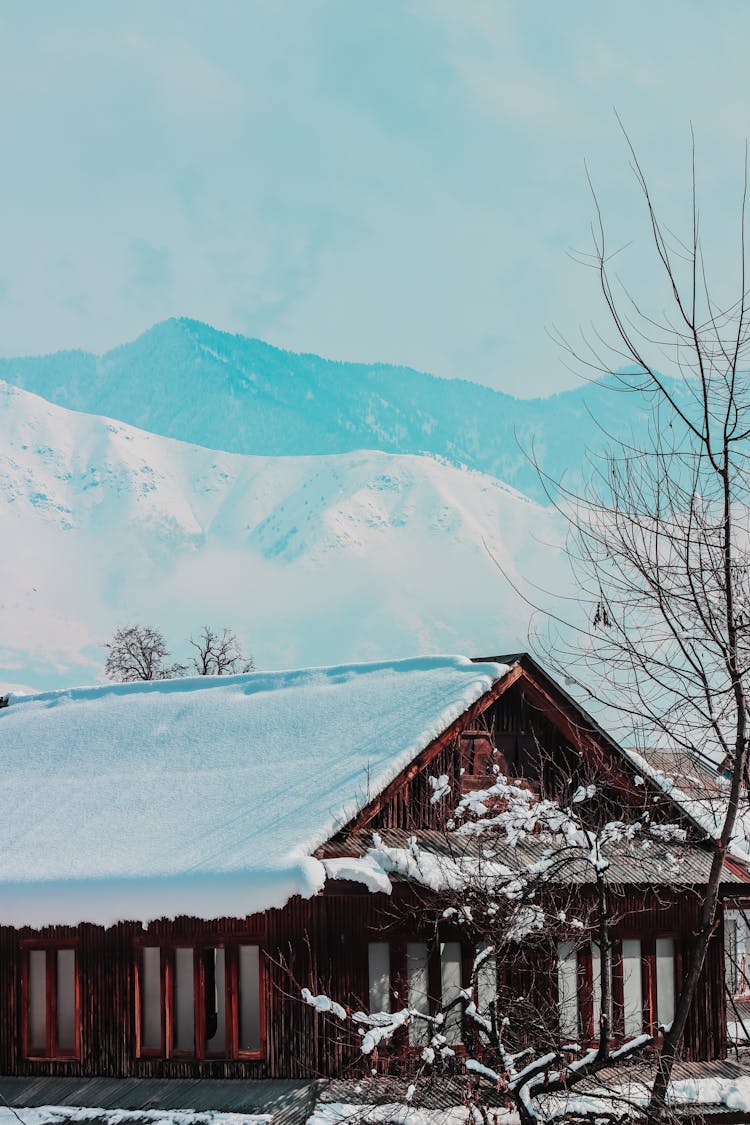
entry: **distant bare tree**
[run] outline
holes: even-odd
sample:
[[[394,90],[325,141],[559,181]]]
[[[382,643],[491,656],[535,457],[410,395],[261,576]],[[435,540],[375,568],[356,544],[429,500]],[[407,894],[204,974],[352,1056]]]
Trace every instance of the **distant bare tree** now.
[[[162,632],[150,626],[136,625],[117,627],[111,642],[106,646],[109,650],[105,666],[105,673],[110,679],[120,682],[132,682],[170,679],[185,674],[186,666],[175,663],[166,666],[165,659],[169,654]]]
[[[197,653],[192,659],[193,668],[199,676],[218,676],[252,672],[254,668],[253,657],[246,658],[242,651],[241,644],[236,634],[225,627],[220,631],[204,625],[196,641],[191,635],[190,643]]]

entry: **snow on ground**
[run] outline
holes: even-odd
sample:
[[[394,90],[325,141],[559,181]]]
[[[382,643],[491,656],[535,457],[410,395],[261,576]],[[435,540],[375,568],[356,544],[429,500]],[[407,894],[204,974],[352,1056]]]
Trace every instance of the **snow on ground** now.
[[[236,630],[260,667],[298,667],[443,651],[482,654],[525,648],[530,611],[497,567],[523,590],[527,581],[545,589],[564,588],[560,527],[551,513],[491,477],[427,457],[364,451],[316,457],[267,457],[230,454],[162,438],[109,419],[74,413],[0,382],[0,496],[4,538],[14,549],[0,552],[0,694],[8,690],[8,681],[42,690],[100,679],[108,642],[117,626],[138,621],[162,628],[176,660],[189,657],[188,636],[206,622]]]
[[[595,1118],[610,1109],[615,1116],[623,1113],[628,1106],[644,1107],[650,1098],[652,1079],[646,1081],[635,1076],[628,1082],[614,1083],[610,1086],[586,1090],[572,1091],[566,1095],[556,1095],[539,1100],[544,1120],[553,1120],[571,1113],[588,1114]],[[710,1077],[678,1079],[670,1083],[667,1100],[669,1106],[723,1106],[730,1110],[750,1112],[750,1076]]]
[[[307,1121],[307,1125],[433,1125],[474,1125],[470,1110],[465,1106],[436,1109],[426,1109],[395,1102],[381,1105],[346,1103],[319,1103]],[[593,1121],[611,1111],[615,1118],[627,1113],[628,1107],[646,1106],[650,1093],[650,1083],[635,1080],[630,1083],[586,1091],[572,1091],[568,1094],[539,1099],[535,1104],[540,1113],[540,1120],[553,1121],[574,1113],[590,1116]],[[685,1079],[671,1082],[667,1102],[672,1106],[722,1106],[729,1110],[750,1112],[750,1076],[745,1077]],[[517,1125],[519,1118],[513,1110],[492,1108],[490,1117],[500,1125]]]
[[[4,813],[0,821],[0,923],[22,925],[149,919],[188,913],[209,917],[250,913],[283,904],[294,893],[310,895],[323,886],[324,866],[309,855],[504,674],[506,665],[472,662],[465,657],[438,656],[362,665],[120,685],[14,697],[0,712],[0,760],[3,776]]]
[[[473,1125],[473,1118],[465,1105],[438,1109],[417,1108],[403,1103],[389,1103],[377,1105],[332,1102],[318,1104],[313,1114],[308,1118],[307,1125],[345,1125],[349,1123],[360,1125],[468,1125]],[[492,1118],[500,1125],[517,1125],[519,1118],[515,1112],[500,1109],[492,1111]]]
[[[50,1106],[14,1109],[0,1105],[0,1125],[66,1125],[70,1122],[82,1125],[268,1125],[272,1120],[271,1114],[251,1114],[171,1110],[159,1111],[139,1110],[133,1111],[65,1106]]]

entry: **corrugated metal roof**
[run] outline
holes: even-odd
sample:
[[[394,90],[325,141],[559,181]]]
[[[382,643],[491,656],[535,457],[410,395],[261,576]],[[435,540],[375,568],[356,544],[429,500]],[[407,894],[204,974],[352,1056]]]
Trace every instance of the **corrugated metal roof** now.
[[[319,1099],[323,1102],[338,1102],[350,1105],[380,1105],[403,1102],[405,1083],[397,1078],[375,1077],[354,1079],[334,1080],[326,1085]],[[635,1061],[603,1070],[576,1089],[583,1094],[588,1087],[626,1090],[630,1088],[648,1094],[656,1072],[653,1063]],[[445,1109],[464,1104],[465,1085],[457,1078],[436,1079],[428,1077],[416,1079],[410,1106],[428,1110]],[[715,1060],[708,1062],[675,1062],[673,1077],[675,1081],[715,1078],[733,1079],[750,1076],[750,1061]],[[709,1121],[715,1118],[722,1122],[750,1120],[750,1115],[740,1113],[735,1109],[719,1104],[694,1103],[671,1107],[674,1117],[684,1121]],[[503,1093],[484,1087],[483,1094],[489,1106],[503,1105]]]
[[[304,1125],[312,1112],[322,1084],[320,1080],[262,1080],[97,1078],[88,1079],[64,1077],[0,1077],[0,1100],[13,1107],[70,1106],[111,1110],[152,1111],[175,1110],[203,1112],[224,1112],[273,1115],[273,1125]]]
[[[224,1112],[273,1115],[273,1125],[304,1125],[317,1105],[334,1102],[352,1105],[379,1105],[404,1102],[405,1082],[399,1078],[363,1076],[355,1079],[309,1080],[138,1079],[134,1078],[0,1077],[0,1101],[21,1109],[44,1106],[100,1108],[104,1110],[166,1111]],[[459,1078],[417,1078],[411,1107],[429,1109],[451,1108],[464,1102],[464,1086]],[[750,1077],[750,1059],[675,1063],[674,1080]],[[589,1083],[598,1086],[648,1089],[654,1077],[653,1063],[635,1062],[600,1071]],[[685,1105],[673,1108],[674,1115],[684,1121],[717,1119],[723,1122],[749,1119],[724,1105]],[[488,1104],[502,1105],[502,1093],[486,1090]],[[581,1083],[582,1094],[588,1083]]]
[[[651,839],[629,841],[620,841],[602,849],[609,862],[608,879],[610,883],[628,885],[692,886],[706,884],[709,875],[714,848],[698,843],[666,843]],[[385,829],[378,832],[380,838],[388,847],[405,848],[411,837],[416,837],[420,846],[432,854],[448,859],[469,857],[501,864],[520,872],[549,855],[549,844],[533,836],[514,846],[490,831],[479,836],[468,836],[432,830],[407,831],[398,829]],[[372,832],[356,832],[326,846],[319,854],[323,858],[348,855],[362,856],[372,844]],[[593,882],[592,866],[584,857],[572,859],[567,854],[557,873],[550,871],[550,880],[560,882],[586,884]],[[744,878],[739,867],[733,869],[725,866],[722,883],[742,887],[750,882],[750,876]]]

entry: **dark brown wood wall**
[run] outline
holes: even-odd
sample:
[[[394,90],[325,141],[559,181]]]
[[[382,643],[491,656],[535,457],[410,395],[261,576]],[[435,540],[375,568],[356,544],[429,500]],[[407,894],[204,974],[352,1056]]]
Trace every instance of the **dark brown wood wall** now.
[[[368,940],[405,941],[398,919],[409,915],[408,888],[402,887],[391,900],[361,892],[324,894],[309,900],[294,899],[282,909],[249,919],[221,919],[210,923],[188,918],[154,924],[147,930],[131,922],[106,929],[86,924],[76,928],[58,927],[37,931],[0,927],[0,1074],[31,1075],[252,1078],[333,1075],[361,1066],[350,1030],[332,1035],[332,1024],[298,1001],[299,987],[306,986],[356,1006],[368,1002],[367,947]],[[260,1061],[136,1058],[135,969],[138,941],[146,934],[169,943],[178,939],[199,944],[235,935],[260,941],[266,955],[266,1057]],[[21,941],[36,939],[76,939],[80,982],[81,1056],[74,1061],[25,1060],[21,1051]],[[656,935],[674,936],[679,969],[686,959],[697,920],[698,899],[689,893],[665,903],[648,891],[631,891],[617,899],[617,935],[640,937],[647,954]],[[696,1059],[722,1057],[726,1040],[722,940],[719,932],[712,942],[685,1041],[685,1058]]]
[[[460,738],[455,738],[438,753],[427,769],[418,772],[391,797],[374,816],[367,827],[373,829],[444,829],[446,819],[457,802],[459,793],[459,756]],[[431,799],[434,793],[429,781],[429,777],[439,778],[442,774],[448,776],[453,799],[449,798],[433,803]]]
[[[425,767],[406,772],[402,782],[389,788],[356,818],[357,827],[371,829],[442,829],[460,799],[462,791],[491,784],[495,777],[488,772],[485,779],[460,777],[473,734],[486,731],[493,746],[497,747],[511,779],[525,778],[541,796],[559,800],[593,779],[599,791],[598,809],[593,818],[598,821],[640,816],[649,795],[645,787],[633,785],[634,768],[627,772],[620,760],[614,760],[611,752],[591,738],[584,739],[586,753],[576,748],[545,711],[531,699],[532,687],[521,678],[498,698],[470,717],[467,730],[460,730],[442,746]],[[655,822],[680,821],[679,811],[663,797],[658,805],[649,803],[650,816]],[[430,777],[448,776],[451,794],[433,805]],[[336,844],[346,840],[346,827],[330,843]],[[694,836],[692,825],[685,823],[690,835]]]

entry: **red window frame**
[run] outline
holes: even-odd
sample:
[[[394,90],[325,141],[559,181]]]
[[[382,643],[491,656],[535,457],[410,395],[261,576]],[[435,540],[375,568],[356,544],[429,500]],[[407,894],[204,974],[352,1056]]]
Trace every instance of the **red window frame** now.
[[[627,939],[638,939],[641,945],[641,970],[642,1026],[644,1033],[650,1034],[658,1044],[661,1039],[658,1030],[659,1015],[657,1007],[656,939],[671,939],[674,943],[674,960],[673,965],[675,1002],[679,996],[683,971],[682,962],[682,950],[679,933],[674,930],[657,931],[646,934],[635,929],[626,929],[611,938],[613,948],[612,983],[612,996],[613,1016],[611,1033],[613,1042],[624,1040],[623,1012],[624,1008],[624,995],[622,942]],[[578,949],[578,998],[579,1020],[582,1040],[593,1046],[598,1040],[593,1021],[593,969],[590,943]]]
[[[178,940],[169,942],[145,939],[137,942],[135,962],[135,1032],[137,1056],[143,1058],[164,1058],[199,1060],[263,1060],[266,1054],[265,969],[262,943],[258,938],[233,935],[231,939],[216,938],[212,941],[191,942]],[[209,1051],[205,1037],[205,958],[201,955],[221,947],[225,955],[225,1048],[221,1051]],[[240,998],[239,993],[239,949],[245,945],[258,948],[259,1047],[254,1050],[240,1050],[239,1043]],[[142,950],[153,946],[160,950],[161,1043],[158,1048],[145,1048],[142,1044]],[[174,1047],[175,1015],[176,950],[185,948],[193,951],[193,983],[194,1047],[192,1051],[179,1050]]]
[[[23,1058],[33,1061],[66,1061],[79,1059],[81,1055],[81,1020],[79,959],[77,940],[67,940],[24,939],[21,943],[22,970],[21,975],[21,1037]],[[68,1048],[60,1047],[57,1041],[57,953],[62,950],[74,950],[74,1014],[75,1044]],[[43,1053],[30,1043],[29,1003],[30,999],[30,954],[36,951],[45,952],[45,999],[46,1041]]]

